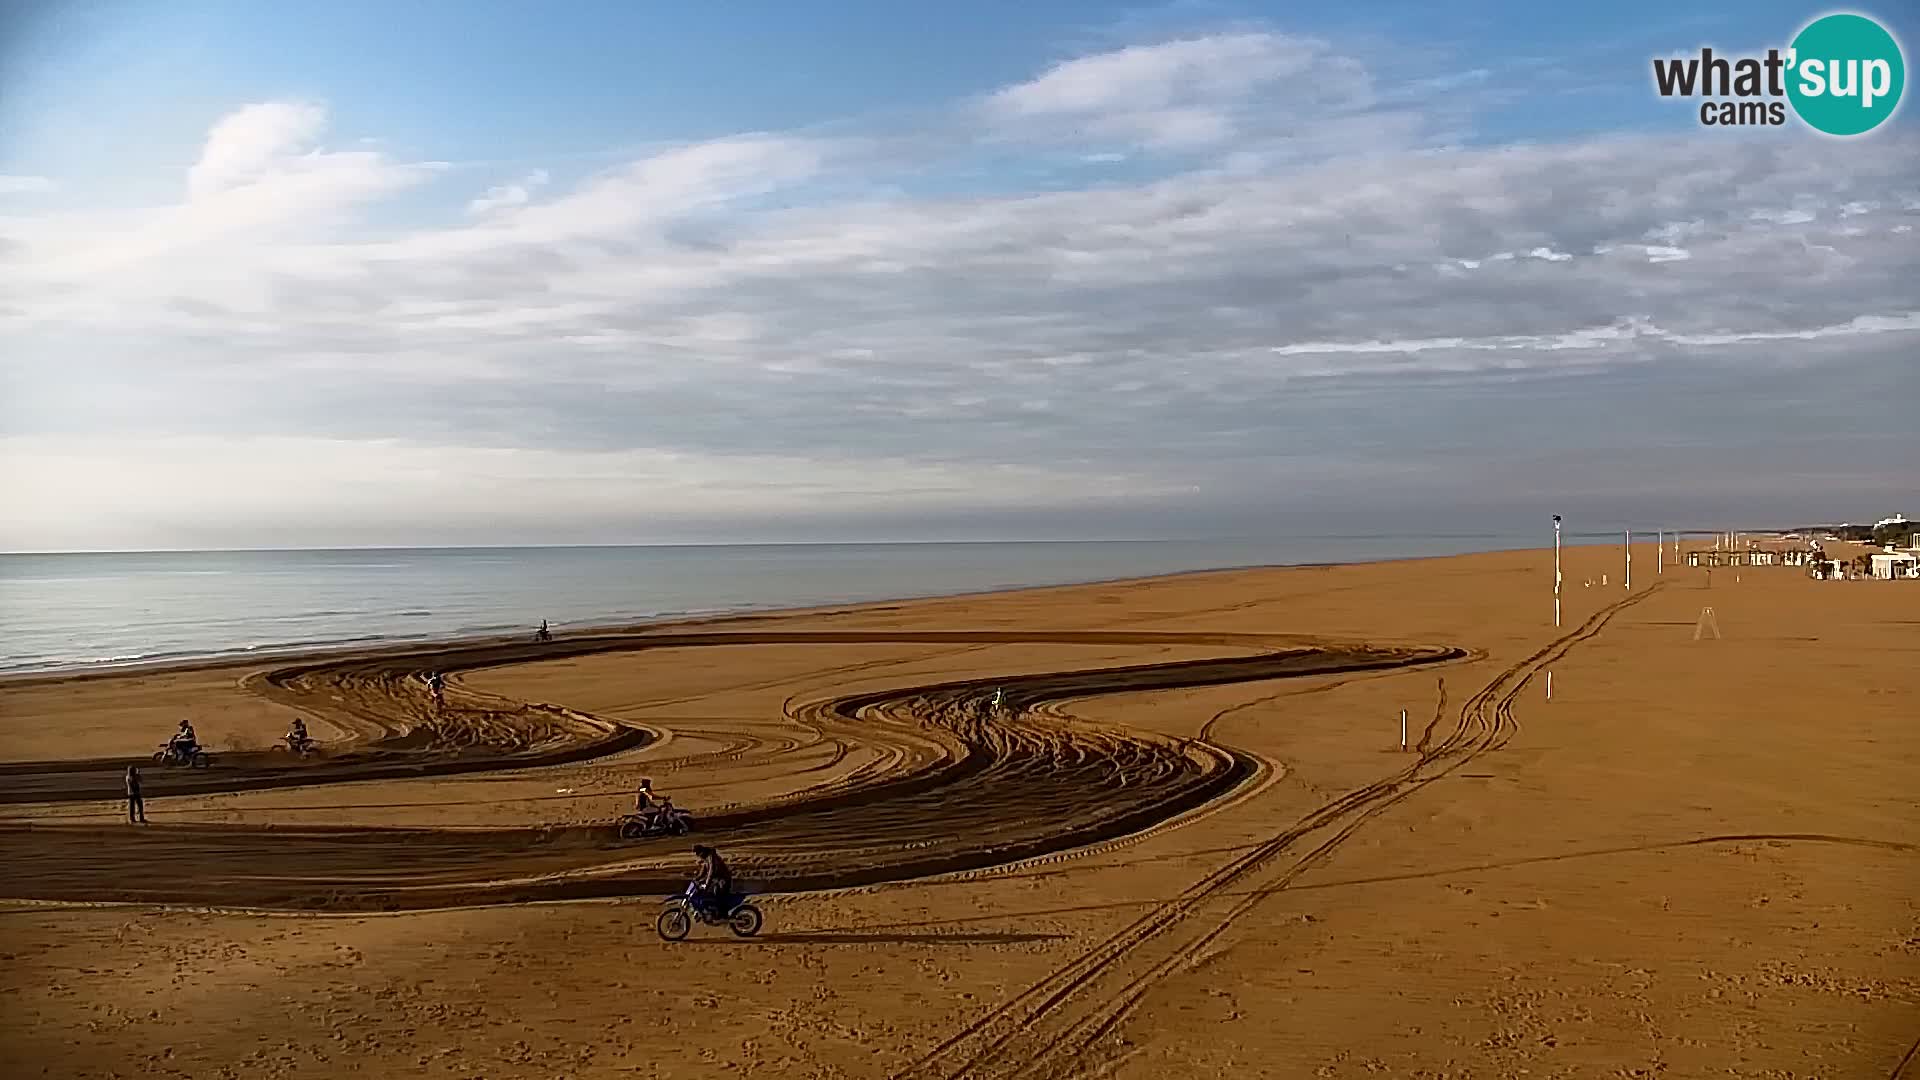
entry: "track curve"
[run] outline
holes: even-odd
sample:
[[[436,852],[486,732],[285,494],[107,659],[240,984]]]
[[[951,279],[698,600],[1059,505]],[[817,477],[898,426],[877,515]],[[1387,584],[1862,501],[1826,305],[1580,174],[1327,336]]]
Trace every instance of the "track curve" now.
[[[702,813],[701,837],[725,849],[749,885],[784,890],[837,888],[997,865],[1126,836],[1226,794],[1260,766],[1251,756],[1205,739],[1181,740],[1071,720],[1053,705],[1090,696],[1429,665],[1462,659],[1467,653],[1450,647],[1313,644],[1256,635],[1110,633],[824,633],[649,633],[572,638],[538,645],[482,645],[317,661],[263,672],[245,682],[256,693],[328,720],[350,734],[325,761],[308,765],[269,755],[229,755],[207,772],[155,777],[149,797],[541,766],[582,761],[643,745],[660,732],[556,705],[510,701],[452,682],[444,706],[434,707],[417,676],[430,668],[450,673],[613,651],[782,644],[1059,644],[1204,646],[1232,653],[1215,658],[947,681],[788,704],[787,719],[812,733],[806,743],[861,749],[860,765],[774,802]],[[10,869],[0,894],[13,899],[194,903],[257,908],[391,910],[672,891],[684,880],[684,840],[622,844],[604,827],[481,829],[173,825],[151,828],[0,824],[0,852]],[[113,798],[125,760],[0,766],[0,802],[58,802]],[[1005,690],[1009,712],[988,721],[981,706],[995,687]]]

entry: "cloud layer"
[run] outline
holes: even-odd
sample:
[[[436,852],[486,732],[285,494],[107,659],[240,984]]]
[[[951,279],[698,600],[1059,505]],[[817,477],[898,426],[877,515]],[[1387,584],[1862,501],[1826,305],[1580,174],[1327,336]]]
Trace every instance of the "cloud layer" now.
[[[1902,133],[1833,149],[1789,131],[1748,138],[1627,135],[1534,145],[1460,144],[1458,99],[1443,112],[1319,40],[1237,31],[1080,56],[897,131],[849,123],[830,133],[746,133],[668,148],[589,176],[521,166],[507,173],[407,159],[329,131],[326,108],[310,101],[247,105],[214,122],[173,203],[125,209],[60,204],[57,183],[0,177],[0,375],[7,389],[0,476],[17,516],[7,546],[85,545],[90,534],[212,544],[193,529],[265,535],[309,515],[331,542],[405,542],[438,516],[522,529],[526,518],[593,523],[596,539],[649,539],[663,522],[779,537],[781,520],[1020,512],[1069,492],[1140,510],[1141,530],[1248,506],[1519,505],[1538,498],[1633,500],[1613,478],[1628,467],[1663,498],[1707,504],[1736,490],[1757,510],[1837,491],[1872,500],[1911,490],[1913,362],[1920,339],[1917,147]],[[1550,465],[1542,438],[1575,455]]]

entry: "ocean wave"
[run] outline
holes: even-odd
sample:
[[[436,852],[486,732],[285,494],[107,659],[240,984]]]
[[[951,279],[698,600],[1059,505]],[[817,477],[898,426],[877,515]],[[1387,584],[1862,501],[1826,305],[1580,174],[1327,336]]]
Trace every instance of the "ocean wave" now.
[[[107,667],[147,665],[189,660],[208,661],[279,652],[291,652],[359,645],[366,645],[400,639],[390,635],[371,634],[342,637],[273,642],[257,642],[222,648],[188,648],[83,656],[40,655],[36,656],[10,656],[7,662],[0,662],[0,671],[5,673],[81,671]]]

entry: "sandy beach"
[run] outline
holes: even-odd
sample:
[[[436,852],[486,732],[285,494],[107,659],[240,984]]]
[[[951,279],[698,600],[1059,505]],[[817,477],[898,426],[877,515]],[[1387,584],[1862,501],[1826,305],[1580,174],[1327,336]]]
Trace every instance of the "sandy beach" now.
[[[218,666],[0,682],[1,953],[0,1070],[11,1076],[936,1077],[1243,1075],[1347,1077],[1891,1077],[1920,1074],[1920,727],[1920,588],[1911,582],[1818,582],[1791,568],[1685,569],[1643,545],[1624,589],[1619,546],[1567,547],[1562,626],[1552,625],[1552,552],[1511,552],[1376,564],[1238,571],[563,635],[553,643],[495,642]],[[716,843],[767,913],[756,939],[706,925],[672,945],[653,932],[660,900],[694,870],[688,844]],[[126,825],[119,777],[189,715],[215,760],[205,771],[146,767],[149,826]],[[641,776],[696,815],[696,837],[621,841],[612,828]],[[325,751],[302,761],[273,746],[294,715],[306,717]],[[447,703],[435,706],[417,675],[448,671]]]

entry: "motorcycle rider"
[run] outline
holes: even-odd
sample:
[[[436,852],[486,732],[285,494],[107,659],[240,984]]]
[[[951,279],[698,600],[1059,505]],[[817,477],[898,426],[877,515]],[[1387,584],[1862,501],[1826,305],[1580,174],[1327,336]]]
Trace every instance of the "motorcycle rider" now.
[[[636,792],[635,815],[648,830],[668,824],[667,818],[671,815],[673,808],[671,798],[657,794],[652,788],[650,778],[641,778]]]
[[[538,629],[535,634],[535,640],[541,642],[551,641],[551,634],[547,620],[543,619]]]
[[[167,748],[170,754],[182,760],[189,758],[198,748],[197,736],[189,719],[181,719],[178,729],[170,739]]]
[[[694,882],[692,898],[694,904],[709,915],[717,917],[725,912],[725,903],[732,895],[733,883],[730,871],[715,849],[706,845],[693,845],[692,852],[701,862],[700,871]]]
[[[296,716],[292,719],[287,737],[288,746],[296,752],[302,752],[310,745],[311,741],[303,717]]]
[[[426,682],[432,696],[436,704],[444,704],[444,695],[445,681],[443,674],[437,670],[429,673]]]

